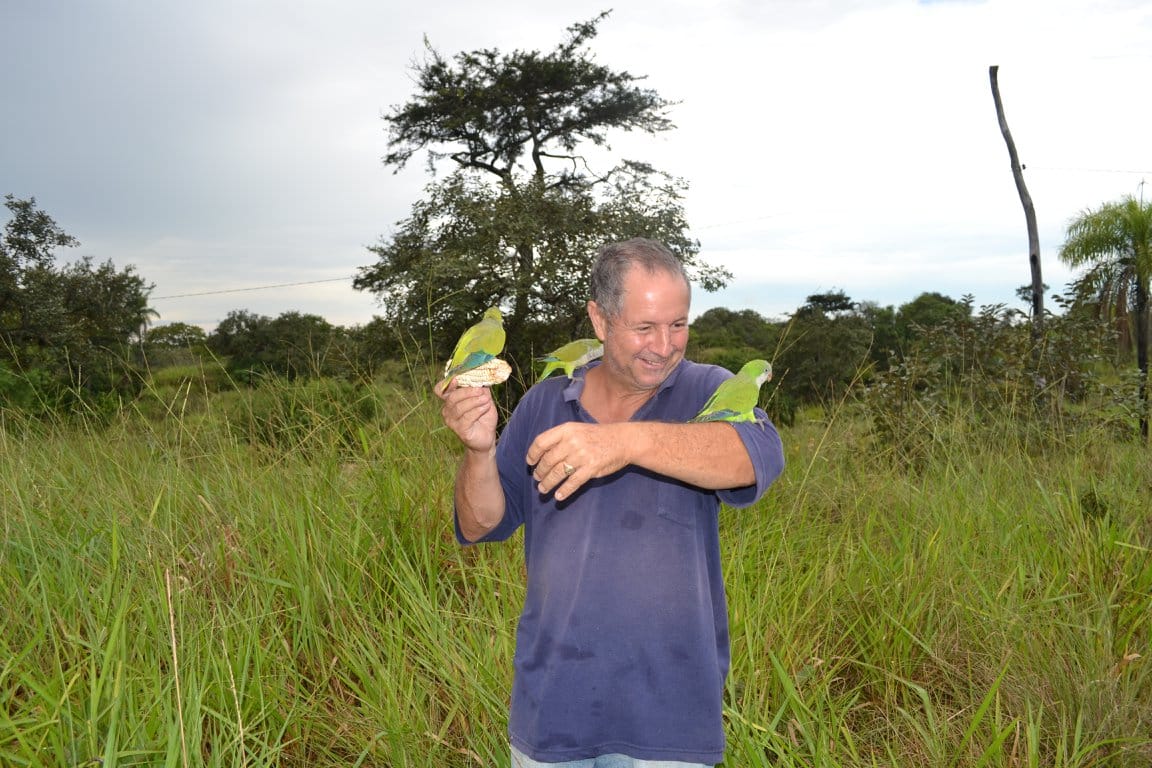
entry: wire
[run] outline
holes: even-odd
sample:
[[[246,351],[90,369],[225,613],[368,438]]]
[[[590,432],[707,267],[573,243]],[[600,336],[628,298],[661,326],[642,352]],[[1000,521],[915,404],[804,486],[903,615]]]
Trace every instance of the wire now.
[[[1030,170],[1054,171],[1071,172],[1127,174],[1152,174],[1151,170],[1134,170],[1112,169],[1085,168],[1059,167],[1035,165],[1037,166],[1029,166]]]
[[[235,293],[316,284],[354,279],[355,275],[319,280],[276,284],[243,288],[227,289],[198,292],[171,295],[155,297],[150,297],[151,301],[180,298]]]

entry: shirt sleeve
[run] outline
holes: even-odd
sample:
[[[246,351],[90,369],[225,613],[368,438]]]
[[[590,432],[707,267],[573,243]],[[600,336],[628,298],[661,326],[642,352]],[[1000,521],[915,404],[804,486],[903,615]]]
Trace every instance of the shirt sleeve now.
[[[752,505],[765,493],[767,489],[782,473],[785,465],[782,442],[777,430],[763,410],[756,408],[754,412],[757,418],[752,422],[736,422],[732,424],[743,442],[754,468],[756,480],[754,484],[741,488],[724,490],[717,493],[722,502],[730,506],[740,508]]]
[[[720,501],[730,506],[740,508],[752,505],[764,494],[769,486],[782,474],[785,464],[781,437],[764,410],[757,408],[753,411],[757,420],[750,422],[731,422],[741,439],[753,465],[756,479],[754,484],[745,487],[718,491],[717,495]],[[688,372],[692,375],[686,381],[686,389],[692,398],[690,411],[694,414],[720,384],[734,375],[720,366],[695,364]]]

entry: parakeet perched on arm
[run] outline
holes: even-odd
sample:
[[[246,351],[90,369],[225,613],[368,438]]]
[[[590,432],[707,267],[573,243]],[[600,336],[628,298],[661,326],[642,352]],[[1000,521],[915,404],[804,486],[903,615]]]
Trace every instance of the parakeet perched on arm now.
[[[699,413],[689,421],[694,422],[723,421],[738,422],[756,420],[753,411],[758,401],[760,387],[773,376],[771,366],[767,361],[758,359],[747,362],[735,376],[723,382],[705,404]]]
[[[466,374],[490,363],[503,351],[505,340],[505,333],[502,321],[502,313],[496,306],[486,311],[481,321],[467,329],[461,336],[457,343],[452,356],[446,365],[443,378],[436,386],[441,391],[445,389],[453,378]]]
[[[546,364],[538,380],[542,380],[549,376],[555,369],[562,369],[570,380],[575,369],[603,355],[603,345],[597,338],[575,340],[542,357],[535,358],[537,362],[545,362]]]

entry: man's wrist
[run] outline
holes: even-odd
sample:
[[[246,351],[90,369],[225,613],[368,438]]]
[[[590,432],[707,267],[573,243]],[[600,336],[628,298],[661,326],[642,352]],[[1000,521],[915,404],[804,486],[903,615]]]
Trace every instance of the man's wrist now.
[[[496,455],[496,445],[482,449],[465,448],[464,461],[471,466],[481,466],[495,461]]]
[[[650,423],[640,422],[620,422],[613,425],[619,433],[612,439],[621,454],[622,467],[636,463],[633,458],[650,454],[653,439],[652,430],[648,428]]]

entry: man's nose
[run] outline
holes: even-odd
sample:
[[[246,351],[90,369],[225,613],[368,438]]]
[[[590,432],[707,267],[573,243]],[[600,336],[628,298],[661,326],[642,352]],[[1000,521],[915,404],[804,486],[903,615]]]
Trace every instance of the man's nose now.
[[[655,328],[652,346],[654,351],[662,356],[668,356],[671,352],[673,348],[671,329],[667,327]]]

